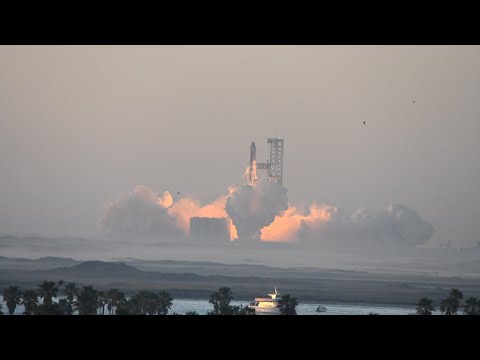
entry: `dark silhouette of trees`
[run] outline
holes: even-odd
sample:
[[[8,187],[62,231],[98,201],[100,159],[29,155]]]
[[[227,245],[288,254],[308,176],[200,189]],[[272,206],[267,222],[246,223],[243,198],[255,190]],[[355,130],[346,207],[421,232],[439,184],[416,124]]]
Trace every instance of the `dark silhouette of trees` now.
[[[255,310],[247,306],[239,305],[241,306],[232,306],[232,315],[255,315]]]
[[[279,299],[279,303],[278,307],[280,308],[280,313],[283,315],[297,315],[296,308],[298,306],[298,302],[296,298],[295,297],[291,297],[289,294],[285,294]]]
[[[477,298],[473,297],[470,297],[465,300],[464,310],[464,314],[469,315],[480,315],[480,302]]]
[[[70,282],[65,285],[65,286],[63,290],[63,295],[65,295],[67,303],[65,307],[65,314],[68,315],[72,315],[73,313],[73,308],[75,297],[76,297],[78,293],[78,289],[75,282]]]
[[[98,304],[97,305],[100,313],[103,315],[105,314],[105,307],[108,303],[108,300],[104,291],[97,291]]]
[[[3,297],[7,307],[9,315],[13,315],[14,312],[17,306],[20,305],[21,299],[22,294],[18,286],[11,286],[7,288],[6,288],[3,293]]]
[[[55,282],[51,281],[44,281],[43,283],[39,285],[38,293],[41,298],[43,298],[43,304],[47,306],[47,307],[52,305],[52,298],[57,296],[57,294],[59,290]]]
[[[457,289],[451,289],[449,295],[446,299],[441,300],[440,305],[440,311],[446,315],[456,315],[460,304],[460,300],[463,299],[463,293]]]
[[[114,314],[116,310],[120,303],[125,297],[124,293],[115,288],[113,288],[108,291],[106,295],[107,301],[107,310],[108,310],[110,314]]]
[[[209,314],[216,315],[233,315],[233,309],[230,305],[230,303],[233,298],[230,287],[220,287],[219,290],[211,294],[209,302],[213,305],[213,312],[209,312]]]
[[[433,300],[425,297],[422,297],[417,303],[416,313],[419,315],[431,315],[433,314],[431,313],[435,311],[435,309],[433,305]]]
[[[157,295],[156,304],[156,310],[158,315],[167,315],[168,311],[169,311],[173,304],[173,299],[169,293],[167,291],[163,290],[164,291],[160,291]]]
[[[79,292],[76,300],[74,304],[75,309],[79,311],[79,315],[96,315],[97,313],[98,296],[97,291],[90,284],[89,286],[84,286]]]
[[[24,307],[24,314],[27,315],[33,315],[37,312],[38,302],[38,292],[34,290],[27,290],[23,292],[22,299],[22,304]]]

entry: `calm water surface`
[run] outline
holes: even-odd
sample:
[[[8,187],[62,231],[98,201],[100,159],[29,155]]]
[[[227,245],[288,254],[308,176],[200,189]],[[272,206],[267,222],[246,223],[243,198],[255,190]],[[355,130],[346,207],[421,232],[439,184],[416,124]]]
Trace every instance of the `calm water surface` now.
[[[320,315],[367,315],[371,313],[376,313],[382,315],[407,315],[410,313],[415,313],[415,307],[408,307],[381,305],[353,305],[321,303],[327,308],[327,312],[317,314]],[[213,309],[212,305],[207,300],[185,299],[174,299],[172,308],[170,309],[169,313],[184,314],[188,311],[196,311],[197,313],[202,315]],[[315,309],[320,304],[314,304],[300,303],[297,308],[297,313],[300,315],[315,315]],[[231,305],[248,305],[248,301],[232,301]],[[3,305],[2,310],[5,315],[8,311],[2,297],[0,295],[0,301]],[[15,314],[22,314],[24,310],[22,306],[18,306],[15,311]]]

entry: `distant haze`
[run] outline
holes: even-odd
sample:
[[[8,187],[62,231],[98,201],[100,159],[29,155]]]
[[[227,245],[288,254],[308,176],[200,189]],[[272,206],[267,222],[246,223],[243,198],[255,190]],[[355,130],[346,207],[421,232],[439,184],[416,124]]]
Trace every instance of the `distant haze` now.
[[[154,223],[175,235],[186,220],[179,211],[202,214],[202,205],[213,203],[228,193],[228,186],[246,184],[243,175],[249,160],[250,143],[255,140],[258,162],[268,160],[267,138],[277,135],[285,139],[284,185],[288,192],[288,202],[300,208],[316,203],[335,205],[354,219],[378,212],[380,219],[392,219],[402,210],[402,219],[419,225],[418,229],[407,226],[411,239],[428,238],[427,246],[437,246],[450,240],[454,246],[469,247],[480,241],[480,66],[480,47],[476,46],[0,46],[0,234],[33,234],[63,236],[104,237],[99,221],[107,202],[120,199],[139,185],[146,185],[145,195],[172,193],[176,223],[155,217]],[[201,202],[194,209],[188,201],[178,202],[183,197]],[[313,232],[302,227],[301,236],[308,238]],[[123,226],[123,211],[113,220]],[[334,225],[329,231],[341,236]],[[258,228],[246,231],[258,234]],[[390,204],[406,206],[389,208]]]

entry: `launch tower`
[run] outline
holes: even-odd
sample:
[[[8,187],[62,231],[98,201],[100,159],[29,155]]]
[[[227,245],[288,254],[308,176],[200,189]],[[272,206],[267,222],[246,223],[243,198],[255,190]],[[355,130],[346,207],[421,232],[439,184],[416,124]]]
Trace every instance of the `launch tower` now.
[[[261,170],[265,170],[267,174],[268,181],[278,183],[283,186],[283,161],[284,143],[284,139],[278,138],[268,138],[266,143],[270,144],[270,160],[265,163],[256,163],[256,169]],[[252,174],[253,160],[257,159],[256,158],[256,148],[254,143],[252,143],[250,151],[250,174]]]

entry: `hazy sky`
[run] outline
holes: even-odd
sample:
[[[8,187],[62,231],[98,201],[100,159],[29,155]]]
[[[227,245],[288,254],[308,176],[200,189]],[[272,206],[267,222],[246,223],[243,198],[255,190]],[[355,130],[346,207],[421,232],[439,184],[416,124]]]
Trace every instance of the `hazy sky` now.
[[[414,209],[435,227],[436,233],[430,244],[452,242],[460,246],[471,246],[480,240],[480,46],[471,46],[0,46],[0,233],[98,236],[97,220],[105,202],[131,191],[135,185],[143,184],[158,192],[168,190],[190,195],[204,202],[212,200],[227,190],[228,185],[242,182],[252,139],[257,145],[257,159],[264,162],[268,157],[266,138],[277,135],[285,139],[284,180],[291,203],[328,202],[349,212],[361,207],[380,211],[390,203],[400,203]]]

